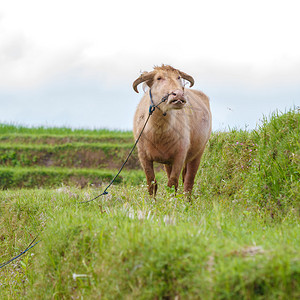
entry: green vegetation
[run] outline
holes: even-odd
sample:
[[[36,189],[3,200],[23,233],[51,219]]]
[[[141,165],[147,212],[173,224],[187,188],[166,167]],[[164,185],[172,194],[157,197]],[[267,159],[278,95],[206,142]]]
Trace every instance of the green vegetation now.
[[[166,176],[160,174],[158,195],[156,201],[148,196],[143,175],[140,170],[127,170],[121,173],[123,180],[109,189],[109,194],[87,204],[79,204],[96,196],[106,187],[99,180],[97,189],[93,188],[92,182],[115,172],[111,170],[101,170],[78,168],[71,169],[28,166],[23,169],[26,174],[20,182],[25,182],[35,169],[48,174],[57,172],[48,183],[36,186],[48,186],[53,188],[31,189],[5,189],[0,192],[0,264],[21,252],[40,231],[41,242],[26,255],[0,270],[0,299],[133,299],[300,299],[300,223],[299,158],[300,116],[298,111],[292,110],[284,114],[274,114],[255,131],[232,130],[228,132],[214,132],[205,152],[196,181],[191,202],[182,193],[182,185],[175,196],[173,190],[166,188]],[[73,175],[82,172],[93,175],[83,189],[77,187],[78,181],[66,181],[68,185],[57,185],[62,179],[59,172]],[[25,186],[20,183],[13,185],[18,180],[13,175],[23,170],[17,163],[12,167],[3,166],[1,170],[13,170],[10,184],[1,188]],[[33,179],[29,186],[35,186],[37,179]],[[45,178],[49,175],[41,174],[35,178]]]
[[[133,139],[132,133],[128,134],[127,132],[122,134],[112,131],[110,135],[106,133],[101,134],[97,135],[85,134],[70,135],[54,134],[23,134],[15,133],[5,134],[6,131],[2,132],[1,132],[0,139],[0,143],[15,144],[38,144],[57,145],[69,143],[105,143],[117,143],[121,144],[128,143],[132,143]]]
[[[62,186],[63,184],[74,185],[78,186],[82,188],[89,185],[96,187],[100,187],[104,181],[106,183],[111,181],[117,172],[119,170],[110,170],[106,169],[102,170],[78,169],[52,168],[2,168],[1,171],[0,183],[3,188],[29,188],[36,185],[40,187],[45,186]],[[131,183],[140,184],[144,179],[144,174],[141,170],[137,171],[131,172],[125,170],[115,179],[115,185],[122,182],[127,183]]]
[[[4,189],[11,188],[56,187],[61,186],[61,184],[76,185],[83,187],[90,184],[97,186],[103,182],[107,182],[112,179],[116,171],[122,164],[133,144],[133,139],[132,132],[113,131],[103,130],[74,130],[66,128],[28,128],[20,126],[16,126],[0,124],[0,188]],[[127,178],[129,177],[129,183],[136,178],[138,184],[142,177],[136,152],[127,163],[127,169],[132,170],[126,178],[124,182],[128,182]],[[125,178],[121,175],[115,183],[120,183]]]
[[[200,171],[198,175],[201,179],[201,192],[206,192],[209,190],[211,194],[226,196],[236,201],[243,199],[255,203],[260,207],[265,207],[271,209],[274,205],[279,207],[284,210],[285,205],[300,205],[300,187],[299,183],[300,177],[300,113],[294,109],[282,115],[275,113],[270,117],[270,120],[265,119],[259,128],[250,132],[233,130],[230,132],[220,132],[214,133],[206,150],[203,158]]]
[[[96,169],[109,167],[110,169],[119,167],[122,163],[127,154],[133,146],[132,144],[115,144],[97,143],[93,144],[85,143],[66,143],[68,144],[54,145],[38,145],[0,144],[0,165],[5,166],[25,167],[38,166],[65,167],[72,168],[92,168]],[[135,152],[128,165],[132,169],[138,169],[139,167],[137,156]]]
[[[17,136],[21,134],[21,135],[46,136],[56,136],[63,137],[61,136],[70,137],[75,136],[86,137],[90,137],[103,138],[108,137],[113,138],[117,137],[130,138],[132,137],[132,131],[112,131],[105,129],[86,130],[84,129],[75,129],[59,127],[31,127],[18,126],[6,124],[0,124],[0,130],[1,134],[6,135],[13,135]]]

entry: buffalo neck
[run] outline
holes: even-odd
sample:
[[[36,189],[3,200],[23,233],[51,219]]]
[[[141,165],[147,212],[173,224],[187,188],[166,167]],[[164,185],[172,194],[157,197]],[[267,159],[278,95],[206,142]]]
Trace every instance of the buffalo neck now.
[[[161,133],[159,134],[167,133],[171,130],[175,128],[176,120],[176,111],[169,111],[165,114],[160,110],[157,107],[154,112],[152,114],[149,120],[150,125],[149,127],[154,129],[156,133]]]

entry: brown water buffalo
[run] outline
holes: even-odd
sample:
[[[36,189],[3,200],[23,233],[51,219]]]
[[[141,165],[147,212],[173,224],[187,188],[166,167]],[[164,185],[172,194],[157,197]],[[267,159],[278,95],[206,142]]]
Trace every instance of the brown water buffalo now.
[[[149,87],[142,98],[135,113],[133,131],[136,140],[139,135],[144,125],[149,113],[149,107],[151,103],[150,95],[155,106],[165,97],[166,101],[161,103],[155,110],[151,116],[137,145],[139,159],[146,175],[149,194],[155,196],[157,189],[157,183],[152,162],[156,162],[164,164],[167,174],[169,187],[175,186],[175,190],[177,190],[181,170],[185,192],[191,192],[194,184],[194,179],[199,166],[201,157],[211,133],[211,114],[210,110],[209,99],[205,94],[200,91],[184,87],[184,80],[190,81],[190,88],[194,83],[194,79],[189,75],[179,70],[167,65],[163,65],[160,67],[154,67],[153,71],[144,73],[134,81],[133,86],[134,90],[138,93],[137,86],[142,82]]]

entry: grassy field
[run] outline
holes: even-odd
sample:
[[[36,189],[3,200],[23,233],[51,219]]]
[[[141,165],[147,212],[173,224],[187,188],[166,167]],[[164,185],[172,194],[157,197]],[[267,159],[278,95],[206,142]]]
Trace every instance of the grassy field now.
[[[98,195],[105,187],[105,177],[101,172],[114,173],[111,169],[96,170],[92,164],[90,168],[67,168],[58,166],[28,165],[24,168],[21,163],[2,163],[1,183],[7,170],[12,174],[6,187],[2,182],[0,196],[0,264],[23,251],[38,233],[40,242],[28,253],[0,270],[0,299],[7,299],[221,299],[300,299],[300,170],[300,115],[296,109],[283,114],[274,114],[263,121],[260,127],[250,132],[238,130],[213,133],[200,167],[191,201],[187,200],[180,187],[176,196],[173,190],[166,187],[166,175],[159,173],[159,190],[156,201],[148,196],[142,172],[134,167],[127,169],[119,183],[111,187],[108,194],[96,201],[85,204],[80,203]],[[2,125],[1,149],[16,149],[17,144],[34,149],[39,142],[45,148],[42,138],[61,140],[62,145],[68,143],[66,138],[72,135],[73,143],[90,144],[118,143],[105,131],[106,139],[101,141],[101,131],[80,131],[76,133],[69,129],[39,129],[18,128],[14,131],[13,126]],[[61,184],[68,173],[74,176],[76,172],[86,172],[85,178],[90,178],[85,185],[76,180]],[[130,143],[131,133],[114,132],[110,135],[119,135],[122,144]],[[32,177],[27,189],[20,188],[35,170],[41,170],[45,172]],[[93,186],[98,171],[101,178],[97,189]],[[43,185],[38,182],[49,177],[53,179]],[[50,172],[65,173],[60,177],[56,175],[50,177]],[[22,170],[28,174],[17,179]]]
[[[90,185],[98,186],[112,179],[117,170],[123,162],[124,158],[130,150],[134,142],[132,132],[113,131],[103,130],[73,130],[66,128],[28,128],[2,124],[0,127],[0,188],[21,188],[25,187],[29,188],[42,187],[58,187],[63,184],[70,185],[76,185],[82,187]],[[127,169],[132,171],[124,177],[121,175],[118,182],[131,182],[135,180],[139,183],[143,177],[138,163],[137,152],[128,160]]]

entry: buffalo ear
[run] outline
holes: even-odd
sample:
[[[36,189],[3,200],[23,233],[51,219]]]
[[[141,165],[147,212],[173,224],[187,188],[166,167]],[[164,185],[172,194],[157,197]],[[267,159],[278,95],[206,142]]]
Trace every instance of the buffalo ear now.
[[[153,79],[154,73],[152,72],[145,72],[139,76],[133,83],[133,88],[138,94],[138,91],[137,87],[140,83],[145,82],[150,87],[151,87],[153,83]]]
[[[183,78],[190,82],[190,86],[191,88],[194,84],[194,80],[193,77],[181,71],[179,71],[179,73],[181,76]]]

